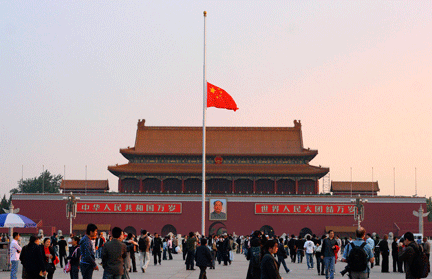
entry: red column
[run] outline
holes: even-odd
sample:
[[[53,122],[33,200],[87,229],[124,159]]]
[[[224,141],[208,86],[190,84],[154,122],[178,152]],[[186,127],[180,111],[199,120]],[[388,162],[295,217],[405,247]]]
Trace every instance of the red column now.
[[[119,193],[122,193],[123,191],[123,187],[121,179],[119,177],[118,185],[118,189]]]
[[[235,192],[235,181],[236,180],[232,179],[232,183],[231,188],[233,195]]]
[[[140,179],[139,188],[139,192],[142,192],[140,193],[144,192],[143,181],[141,177]]]
[[[163,179],[161,179],[161,187],[160,191],[161,193],[164,192]]]
[[[295,194],[297,195],[298,194],[299,186],[297,178],[295,181]]]
[[[320,180],[316,179],[315,184],[315,194],[314,192],[315,195],[319,194],[319,181]]]
[[[274,182],[274,192],[276,195],[277,191],[277,181],[275,177]]]
[[[184,193],[185,191],[185,181],[182,177],[181,184],[181,190],[182,188],[181,192]]]
[[[256,181],[257,180],[253,179],[253,193],[256,193]]]

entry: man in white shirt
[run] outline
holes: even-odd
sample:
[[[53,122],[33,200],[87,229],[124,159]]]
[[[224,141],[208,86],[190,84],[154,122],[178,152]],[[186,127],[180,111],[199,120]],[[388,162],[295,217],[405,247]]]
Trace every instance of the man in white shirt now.
[[[20,237],[19,233],[15,232],[13,234],[13,239],[10,245],[10,251],[11,271],[11,279],[17,279],[17,274],[20,257],[20,253],[22,249],[18,243],[18,241]]]
[[[306,252],[306,256],[308,269],[313,269],[313,254],[315,245],[314,244],[311,240],[311,236],[309,235],[308,234],[306,238],[307,240],[304,245],[304,248]]]

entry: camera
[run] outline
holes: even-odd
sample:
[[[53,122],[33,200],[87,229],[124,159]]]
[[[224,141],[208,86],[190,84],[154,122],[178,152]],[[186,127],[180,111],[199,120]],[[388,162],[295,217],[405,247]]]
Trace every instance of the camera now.
[[[343,277],[346,273],[350,272],[350,268],[349,265],[346,265],[344,269],[340,272]]]

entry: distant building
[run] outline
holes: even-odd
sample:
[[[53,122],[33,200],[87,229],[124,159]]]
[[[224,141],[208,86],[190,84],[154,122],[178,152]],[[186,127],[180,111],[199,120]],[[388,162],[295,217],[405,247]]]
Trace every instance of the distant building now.
[[[363,182],[355,181],[357,182],[336,181],[331,181],[331,191],[333,195],[356,196],[360,195],[363,196],[376,196],[380,190],[377,182],[368,181],[370,182]]]
[[[62,180],[60,188],[63,192],[64,193],[71,193],[69,192],[76,193],[105,193],[109,191],[109,185],[108,180]]]

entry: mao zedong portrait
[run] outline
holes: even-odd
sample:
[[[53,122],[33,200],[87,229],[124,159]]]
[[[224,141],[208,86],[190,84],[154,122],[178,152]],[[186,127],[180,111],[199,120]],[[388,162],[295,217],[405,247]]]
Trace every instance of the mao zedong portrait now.
[[[226,200],[224,199],[218,199],[210,201],[213,203],[213,210],[210,215],[210,220],[225,220],[227,219],[226,210],[224,210],[226,207]]]

